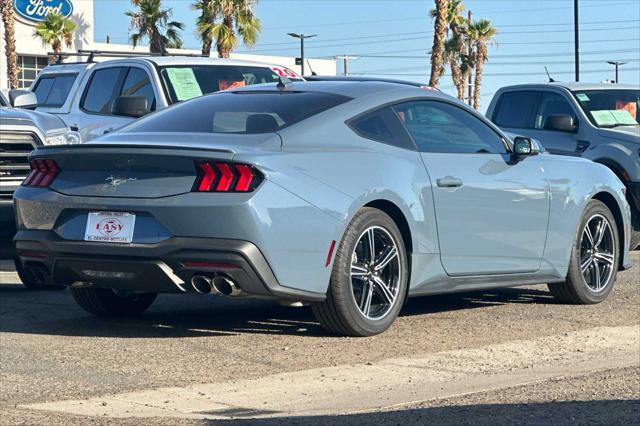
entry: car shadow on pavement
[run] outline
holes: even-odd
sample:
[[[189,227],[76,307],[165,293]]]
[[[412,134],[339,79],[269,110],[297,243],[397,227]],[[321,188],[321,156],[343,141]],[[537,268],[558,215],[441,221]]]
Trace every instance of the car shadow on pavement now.
[[[559,401],[535,403],[459,405],[342,415],[291,417],[273,417],[265,419],[249,419],[217,420],[204,424],[219,425],[233,424],[238,425],[272,426],[285,424],[289,426],[330,425],[407,425],[493,425],[497,424],[560,425],[590,424],[599,425],[637,425],[640,417],[640,400],[596,400],[594,401]],[[255,411],[249,411],[252,415],[256,415]]]
[[[68,291],[30,291],[19,285],[2,284],[0,288],[0,332],[55,335],[136,338],[164,338],[212,336],[226,336],[232,334],[267,334],[309,336],[330,336],[316,321],[309,307],[297,308],[282,306],[274,301],[244,299],[233,300],[218,296],[196,295],[161,295],[144,315],[134,318],[105,319],[91,316],[76,305]],[[451,311],[517,303],[531,304],[540,303],[554,303],[550,295],[545,291],[529,288],[508,288],[487,291],[431,296],[409,299],[400,316],[427,315]]]

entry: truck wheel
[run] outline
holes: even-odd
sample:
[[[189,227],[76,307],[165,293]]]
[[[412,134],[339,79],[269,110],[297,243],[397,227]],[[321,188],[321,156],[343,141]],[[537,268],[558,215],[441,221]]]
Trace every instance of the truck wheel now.
[[[616,279],[620,254],[619,238],[615,219],[605,204],[596,200],[591,200],[586,208],[573,245],[567,278],[565,282],[548,284],[549,289],[555,298],[565,303],[580,304],[595,304],[604,301],[612,290]]]
[[[106,317],[123,317],[140,315],[150,306],[157,297],[157,293],[132,294],[128,295],[120,294],[113,290],[109,289],[92,287],[82,288],[75,288],[71,287],[70,291],[77,304],[86,311],[97,316]]]
[[[356,214],[349,226],[337,250],[326,300],[312,305],[313,312],[323,328],[333,333],[350,336],[371,336],[385,331],[396,319],[403,305],[408,284],[408,265],[407,256],[401,233],[393,220],[382,211],[371,208],[365,208]]]
[[[54,285],[44,284],[39,281],[30,270],[24,268],[18,260],[14,261],[16,271],[23,285],[27,288],[31,290],[50,291],[55,291],[64,290],[67,286],[59,285]]]

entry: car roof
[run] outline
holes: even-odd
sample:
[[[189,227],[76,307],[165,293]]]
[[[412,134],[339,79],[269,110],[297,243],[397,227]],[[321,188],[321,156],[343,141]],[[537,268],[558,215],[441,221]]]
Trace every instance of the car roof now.
[[[449,96],[439,91],[433,90],[426,90],[419,87],[408,85],[382,81],[370,80],[364,81],[297,81],[287,84],[285,91],[298,92],[314,92],[327,93],[345,96],[352,98],[359,98],[380,93],[401,92],[408,98],[413,96],[418,97],[432,96],[441,98],[454,99]],[[273,83],[254,85],[231,90],[233,92],[248,92],[271,91],[277,90],[277,85]]]
[[[571,91],[582,90],[597,90],[608,89],[610,90],[639,89],[639,86],[619,84],[605,83],[572,82],[550,82],[546,83],[540,83],[522,84],[502,87],[501,90],[526,89],[542,89],[552,87],[557,87],[566,89]]]

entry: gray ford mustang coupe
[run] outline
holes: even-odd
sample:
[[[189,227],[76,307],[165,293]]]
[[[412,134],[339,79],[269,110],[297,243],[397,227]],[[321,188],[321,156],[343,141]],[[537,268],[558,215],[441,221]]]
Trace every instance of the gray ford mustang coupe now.
[[[622,183],[606,167],[583,159],[549,155],[529,138],[509,138],[487,120],[447,95],[399,84],[380,82],[282,82],[276,84],[253,86],[200,97],[147,116],[113,134],[84,145],[37,148],[30,158],[32,172],[15,194],[18,233],[15,239],[21,263],[44,283],[67,285],[78,304],[92,314],[107,316],[135,315],[147,309],[159,293],[196,293],[262,297],[310,304],[320,324],[333,333],[356,336],[379,334],[393,323],[407,297],[546,282],[552,294],[564,302],[586,304],[602,302],[613,289],[617,271],[629,267],[630,212]]]

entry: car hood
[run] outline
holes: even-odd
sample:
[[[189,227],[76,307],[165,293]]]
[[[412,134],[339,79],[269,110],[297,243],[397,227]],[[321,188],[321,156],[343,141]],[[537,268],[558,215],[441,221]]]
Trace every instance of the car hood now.
[[[43,133],[49,133],[55,131],[59,131],[66,130],[66,124],[58,117],[51,114],[28,110],[15,108],[1,107],[0,110],[0,121],[3,125],[10,126],[8,125],[25,126],[34,125],[40,129]]]
[[[625,142],[640,144],[640,126],[622,126],[611,129],[599,129],[598,133],[603,137],[614,139]]]

